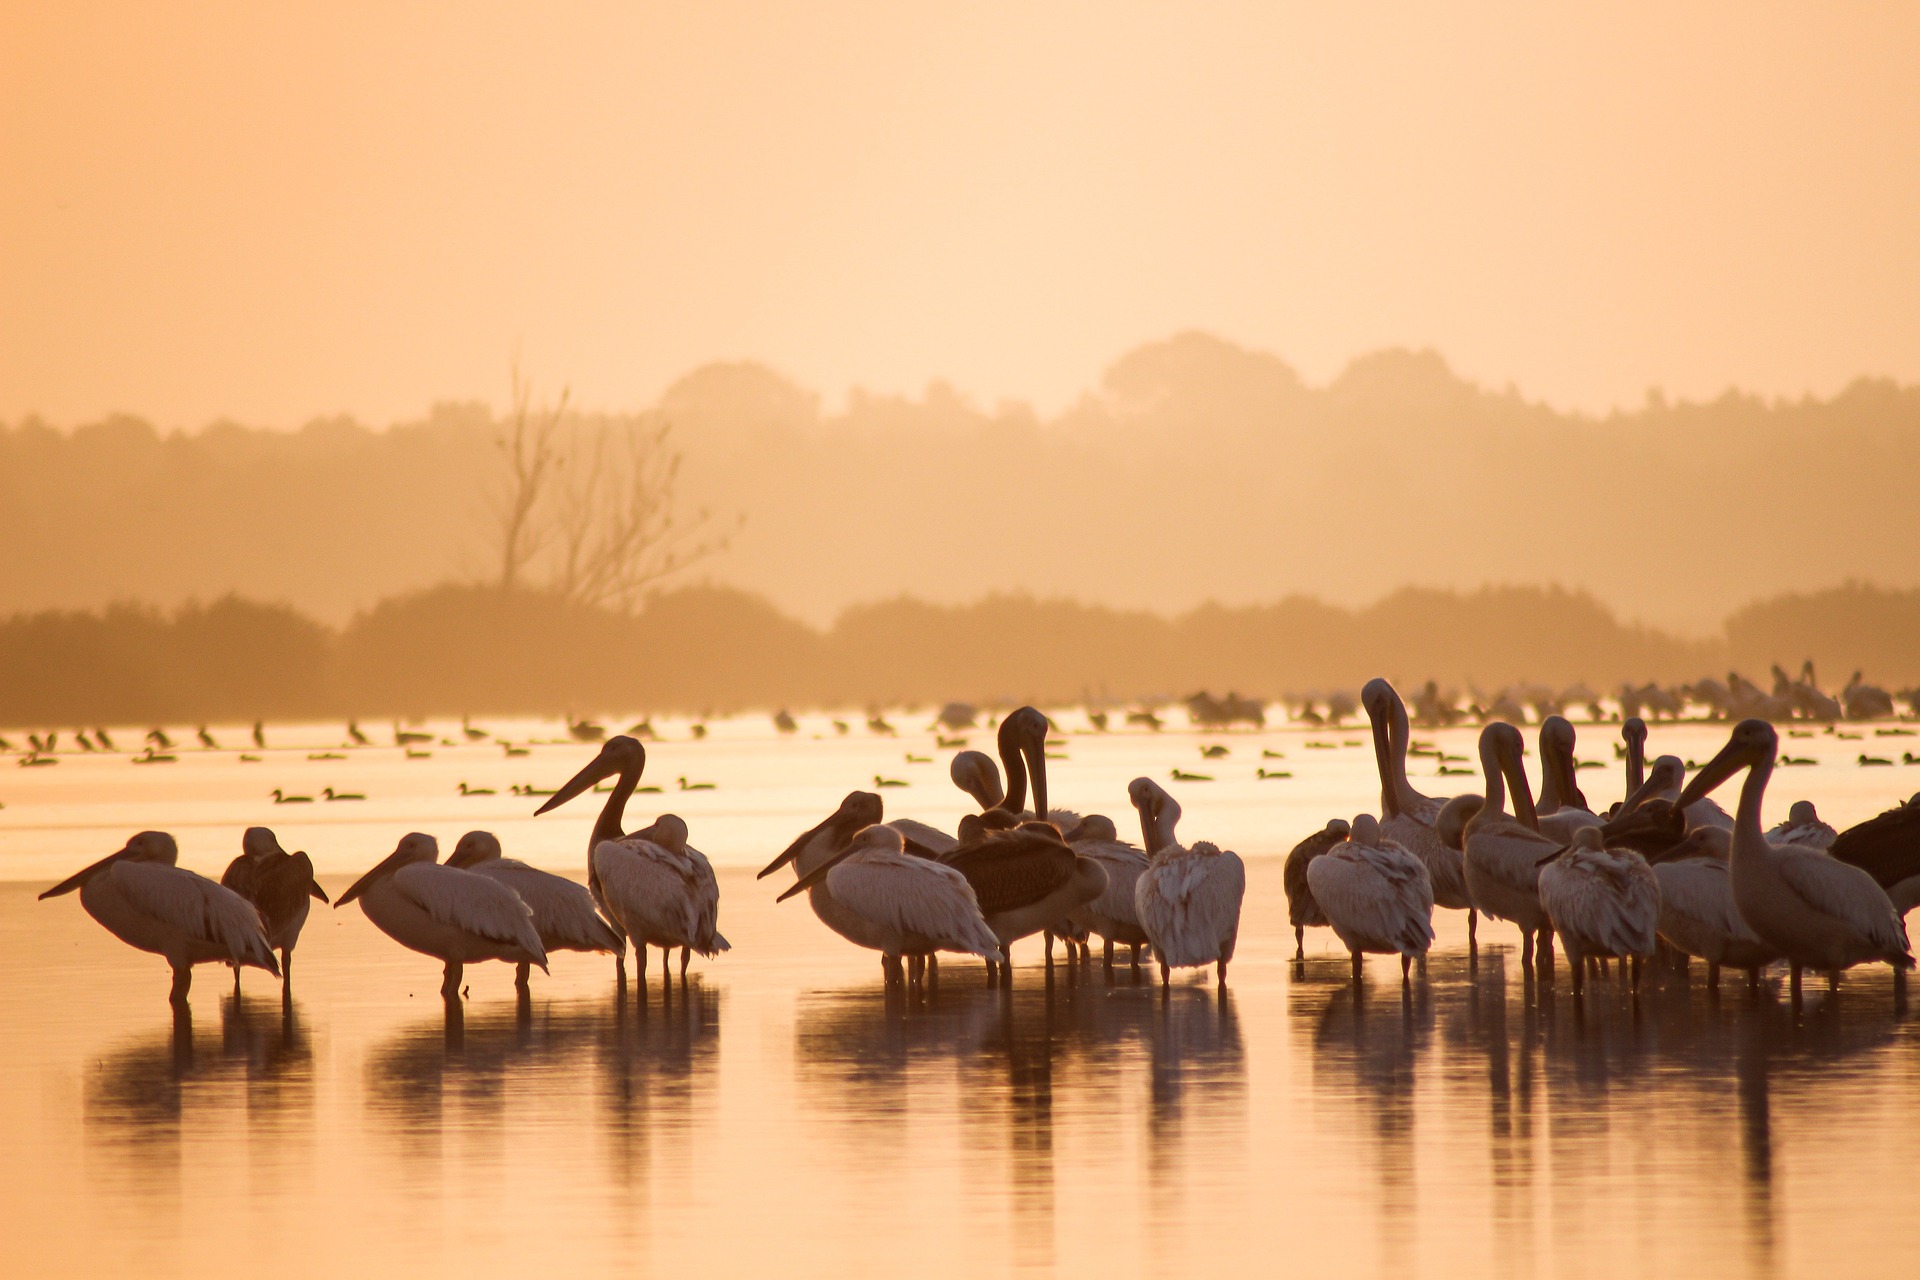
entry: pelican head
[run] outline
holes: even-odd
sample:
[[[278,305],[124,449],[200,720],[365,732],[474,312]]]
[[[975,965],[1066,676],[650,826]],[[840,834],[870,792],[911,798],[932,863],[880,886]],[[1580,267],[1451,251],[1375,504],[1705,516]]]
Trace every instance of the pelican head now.
[[[1381,843],[1379,823],[1373,815],[1364,813],[1356,816],[1350,824],[1348,838],[1356,844],[1375,846]]]
[[[1587,808],[1585,799],[1577,784],[1574,758],[1576,733],[1570,721],[1557,714],[1546,717],[1539,730],[1540,758],[1543,779],[1560,805]]]
[[[168,865],[177,865],[178,855],[177,843],[170,834],[158,831],[142,831],[131,837],[121,849],[95,862],[39,895],[40,900],[64,895],[84,886],[93,876],[113,863],[121,861],[158,863]]]
[[[676,853],[685,852],[689,831],[685,821],[677,815],[669,813],[660,815],[652,824],[634,833],[638,837]]]
[[[797,838],[758,874],[757,878],[763,878],[791,863],[818,837],[828,837],[832,848],[837,849],[844,846],[858,831],[881,823],[884,810],[883,800],[876,792],[854,791],[846,796],[832,815]]]
[[[471,831],[461,836],[447,860],[447,866],[465,869],[502,856],[502,848],[496,836],[487,831]]]
[[[1435,827],[1436,834],[1444,845],[1457,850],[1463,850],[1465,828],[1472,818],[1480,811],[1484,804],[1483,797],[1473,794],[1463,794],[1451,798],[1445,802],[1436,818]]]
[[[1376,677],[1365,684],[1361,692],[1361,704],[1369,717],[1377,769],[1382,782],[1383,811],[1392,817],[1396,798],[1390,780],[1393,776],[1393,767],[1390,735],[1393,723],[1394,705],[1399,698],[1388,680]]]
[[[990,756],[978,750],[966,750],[955,755],[950,766],[950,776],[955,785],[974,798],[983,811],[1000,806],[1004,798],[999,769]]]
[[[1770,723],[1757,719],[1746,719],[1735,727],[1726,746],[1698,772],[1676,801],[1676,807],[1683,809],[1702,798],[1743,768],[1771,768],[1778,750],[1778,735]]]
[[[1144,847],[1149,854],[1175,842],[1173,834],[1182,809],[1169,793],[1151,778],[1139,777],[1130,782],[1128,788],[1129,799],[1140,816]]]
[[[833,867],[857,853],[869,851],[904,855],[904,841],[900,831],[883,825],[872,825],[858,831],[846,846],[803,876],[779,896],[776,901],[784,901],[809,889],[822,880]]]
[[[601,781],[614,776],[630,776],[637,782],[644,771],[646,760],[645,748],[637,739],[626,735],[617,735],[606,740],[595,757],[536,810],[536,814],[544,814],[589,789]]]
[[[1789,810],[1788,824],[1795,826],[1810,825],[1820,821],[1814,803],[1804,799],[1793,802]]]
[[[1630,716],[1622,723],[1621,738],[1628,744],[1629,748],[1643,753],[1648,734],[1647,723],[1639,716]]]
[[[432,863],[438,861],[438,846],[435,838],[427,834],[415,832],[403,836],[393,852],[359,879],[332,904],[336,909],[354,900],[374,884],[405,866],[417,863]]]
[[[1025,807],[1028,779],[1030,774],[1033,791],[1033,812],[1044,815],[1047,810],[1047,787],[1045,757],[1045,741],[1050,724],[1046,716],[1031,706],[1024,706],[1007,715],[998,729],[998,745],[1002,764],[1006,772],[1006,793],[998,806],[1018,813]]]
[[[1723,862],[1728,861],[1731,847],[1731,832],[1719,827],[1703,826],[1691,831],[1680,841],[1668,848],[1646,855],[1649,864],[1695,857],[1711,858]]]
[[[271,829],[260,826],[246,828],[243,834],[242,845],[243,853],[248,857],[255,860],[265,860],[277,856],[284,856],[285,852],[279,844],[276,835]]]
[[[1073,829],[1066,833],[1064,838],[1070,843],[1085,841],[1118,842],[1117,827],[1111,818],[1104,815],[1094,814],[1085,816]]]

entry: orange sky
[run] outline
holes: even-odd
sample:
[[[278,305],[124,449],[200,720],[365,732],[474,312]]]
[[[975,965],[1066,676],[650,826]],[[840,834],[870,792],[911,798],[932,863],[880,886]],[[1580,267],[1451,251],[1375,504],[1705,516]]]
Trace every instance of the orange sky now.
[[[415,4],[53,5],[0,1],[0,419],[35,411],[65,423],[124,408],[176,426],[223,416],[283,426],[342,409],[380,423],[448,397],[503,399],[512,355],[589,406],[639,407],[689,367],[713,358],[759,357],[815,388],[913,390],[941,375],[987,404],[1004,395],[1057,407],[1131,344],[1194,325],[1282,354],[1316,381],[1381,344],[1432,344],[1467,375],[1569,407],[1637,403],[1650,384],[1695,397],[1735,384],[1767,392],[1831,391],[1863,371],[1920,380],[1920,5],[1383,5]]]

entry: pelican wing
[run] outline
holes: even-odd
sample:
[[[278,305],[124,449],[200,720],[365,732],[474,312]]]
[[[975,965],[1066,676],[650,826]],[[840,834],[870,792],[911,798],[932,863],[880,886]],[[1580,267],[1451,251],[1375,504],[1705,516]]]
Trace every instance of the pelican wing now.
[[[1417,813],[1410,811],[1387,818],[1380,823],[1382,833],[1390,840],[1412,853],[1427,867],[1437,903],[1464,905],[1468,900],[1461,850],[1450,847],[1441,838],[1435,826],[1442,803],[1431,801],[1431,809]]]
[[[1136,882],[1136,905],[1141,923],[1160,955],[1171,965],[1192,965],[1232,957],[1245,885],[1244,865],[1235,853],[1221,851],[1208,842],[1196,842],[1189,850],[1162,854]]]
[[[1902,918],[1888,897],[1868,872],[1819,851],[1791,847],[1776,850],[1776,865],[1788,887],[1813,909],[1838,919],[1888,956],[1908,953],[1910,946]]]
[[[710,955],[731,947],[715,930],[718,898],[717,884],[707,860],[692,849],[674,850],[642,838],[630,836],[618,841],[603,841],[593,851],[593,867],[600,880],[603,896],[629,935],[635,938],[669,939]]]
[[[719,897],[717,879],[709,861],[700,851],[688,845],[685,851],[691,868],[692,882],[698,918],[696,948],[707,956],[730,950],[730,943],[717,931],[717,917]]]
[[[1563,845],[1517,822],[1509,820],[1484,824],[1468,833],[1467,840],[1478,867],[1483,868],[1496,880],[1524,893],[1536,893],[1540,862]]]
[[[1305,872],[1314,897],[1338,933],[1366,940],[1370,945],[1391,946],[1405,954],[1425,952],[1434,937],[1431,922],[1433,903],[1431,880],[1424,865],[1411,854],[1396,847],[1355,845],[1348,843],[1309,864]]]
[[[1837,860],[1862,868],[1886,889],[1920,874],[1920,805],[1906,804],[1887,811],[1842,833],[1832,842],[1831,853]]]
[[[1070,845],[1076,855],[1096,861],[1107,875],[1106,887],[1086,909],[1098,915],[1124,922],[1138,923],[1135,889],[1138,878],[1148,867],[1147,856],[1136,847],[1121,841],[1085,840]]]
[[[306,907],[313,881],[312,865],[306,854],[302,852],[276,858],[254,873],[251,892],[236,889],[253,903],[270,931],[277,931],[283,923],[291,920]]]
[[[1345,842],[1346,837],[1340,830],[1323,828],[1298,843],[1288,855],[1283,866],[1283,886],[1288,901],[1289,923],[1295,926],[1325,926],[1328,922],[1313,893],[1307,875],[1310,865],[1332,849]]]
[[[1660,906],[1660,886],[1650,867],[1636,854],[1576,850],[1540,869],[1538,885],[1541,901],[1557,928],[1586,938],[1613,955],[1645,955],[1653,950]]]
[[[929,856],[938,857],[958,847],[959,841],[953,836],[930,825],[911,818],[900,818],[889,821],[886,825],[901,833],[904,841],[926,851]]]
[[[517,946],[540,958],[545,967],[545,950],[536,931],[529,908],[511,888],[476,872],[422,861],[401,867],[391,877],[396,890],[437,922],[494,942]]]
[[[909,855],[880,851],[867,851],[834,867],[827,875],[827,885],[836,901],[858,914],[893,928],[940,942],[944,948],[999,959],[1001,954],[1000,944],[983,919],[975,894],[964,875],[954,868]]]
[[[619,953],[624,949],[620,938],[600,915],[586,886],[507,857],[489,858],[469,869],[498,882],[512,890],[530,910],[535,929],[547,950],[564,949]]]
[[[984,917],[1036,903],[1068,882],[1074,874],[1075,856],[1071,848],[1057,838],[1050,840],[1016,830],[957,848],[942,863],[960,871],[972,889]]]
[[[155,863],[117,862],[108,869],[115,886],[136,910],[178,928],[205,943],[223,948],[234,963],[259,967],[277,975],[279,971],[257,910],[237,893],[206,878],[174,866]]]
[[[1653,868],[1658,881],[1662,913],[1674,914],[1701,925],[1716,934],[1758,947],[1765,945],[1739,914],[1732,895],[1728,863],[1716,858],[1693,857],[1661,862]]]

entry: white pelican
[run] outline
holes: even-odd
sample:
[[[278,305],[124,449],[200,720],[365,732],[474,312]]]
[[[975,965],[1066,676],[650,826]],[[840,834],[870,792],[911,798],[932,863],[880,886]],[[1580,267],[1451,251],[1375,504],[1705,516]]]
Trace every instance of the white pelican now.
[[[1434,937],[1431,921],[1434,904],[1431,881],[1425,862],[1384,836],[1374,816],[1362,813],[1351,822],[1349,838],[1308,863],[1305,873],[1315,899],[1332,929],[1350,951],[1353,982],[1361,981],[1363,953],[1400,954],[1404,983],[1414,957],[1424,958]]]
[[[1750,987],[1758,987],[1761,969],[1779,957],[1778,950],[1768,945],[1742,920],[1734,901],[1728,862],[1731,834],[1714,827],[1701,827],[1688,834],[1681,844],[1658,855],[1651,865],[1660,887],[1659,935],[1674,948],[1707,962],[1709,987],[1717,987],[1722,966],[1746,971]]]
[[[1864,962],[1887,961],[1899,977],[1914,964],[1902,918],[1885,892],[1868,872],[1813,849],[1769,845],[1760,826],[1760,812],[1778,748],[1778,735],[1767,722],[1749,718],[1735,728],[1725,748],[1697,774],[1679,800],[1682,807],[1746,768],[1730,850],[1730,874],[1735,903],[1742,917],[1758,936],[1781,952],[1791,964],[1795,992],[1803,966],[1827,970],[1831,984],[1837,984],[1839,971]]]
[[[693,950],[708,958],[730,949],[730,943],[717,931],[718,885],[708,859],[687,844],[687,826],[677,815],[664,814],[648,827],[620,839],[602,841],[593,851],[592,864],[611,914],[635,945],[639,978],[645,979],[647,945],[659,946],[663,952],[663,973],[670,977],[671,948],[681,948],[680,976],[684,982]]]
[[[942,950],[980,955],[991,965],[1003,959],[1002,945],[983,917],[971,888],[959,870],[905,852],[900,832],[885,825],[863,827],[838,850],[824,851],[852,815],[865,806],[844,802],[840,813],[806,835],[761,874],[794,860],[799,878],[777,899],[782,901],[804,891],[810,893],[817,915],[854,943],[881,951],[887,985],[903,983],[902,956],[924,957]],[[815,864],[801,872],[801,858]]]
[[[1217,981],[1224,983],[1227,967],[1234,953],[1245,884],[1245,867],[1237,854],[1200,840],[1188,848],[1177,843],[1176,828],[1181,811],[1176,801],[1153,780],[1141,776],[1129,784],[1129,797],[1139,814],[1150,866],[1136,882],[1136,903],[1141,923],[1151,942],[1162,973],[1163,985],[1169,985],[1171,968],[1216,965]]]
[[[1791,805],[1788,818],[1766,832],[1766,839],[1772,845],[1794,845],[1816,849],[1831,849],[1839,833],[1830,825],[1820,819],[1813,802],[1800,799]]]
[[[1352,827],[1345,819],[1329,820],[1324,828],[1301,841],[1288,854],[1283,867],[1283,883],[1288,902],[1289,919],[1296,936],[1296,960],[1304,960],[1304,928],[1309,927],[1326,927],[1328,922],[1312,891],[1306,872],[1312,862],[1348,838]]]
[[[1685,784],[1685,763],[1676,755],[1661,755],[1651,763],[1645,782],[1624,800],[1618,816],[1623,818],[1646,807],[1651,800],[1662,800],[1670,804],[1678,800]],[[1689,831],[1701,827],[1714,827],[1731,833],[1734,819],[1719,804],[1706,795],[1683,806],[1685,828]]]
[[[965,952],[994,963],[1004,956],[1002,945],[987,925],[964,875],[945,865],[910,855],[894,828],[877,825],[859,830],[846,845],[817,863],[778,898],[781,903],[802,891],[817,894],[823,886],[835,905],[859,920],[852,940],[879,952],[887,984],[902,984],[901,956],[924,958],[936,952]]]
[[[334,904],[336,910],[358,899],[366,916],[374,925],[404,947],[442,960],[445,966],[441,994],[450,1001],[459,997],[464,964],[489,960],[537,964],[546,971],[546,955],[527,906],[508,886],[481,874],[439,864],[437,843],[431,835],[411,833],[401,838],[394,852],[360,878]]]
[[[1579,829],[1600,827],[1604,821],[1592,811],[1576,781],[1575,729],[1562,715],[1550,715],[1542,723],[1538,737],[1542,778],[1541,790],[1536,806],[1536,818],[1541,833],[1562,843],[1569,843]]]
[[[122,849],[94,863],[39,895],[41,901],[79,889],[82,908],[109,932],[135,948],[164,956],[173,970],[170,998],[177,1006],[186,1003],[194,963],[218,963],[259,967],[277,976],[280,972],[255,908],[232,890],[177,866],[178,850],[174,838],[166,832],[143,831],[130,838]]]
[[[594,852],[603,842],[624,837],[624,811],[644,772],[647,751],[634,736],[617,735],[607,739],[594,759],[540,805],[535,815],[544,814],[610,777],[616,779],[587,839],[588,890],[608,920],[620,931],[619,919],[606,899],[594,861]],[[616,977],[623,985],[626,978],[625,944],[616,953]],[[643,970],[645,958],[643,949],[637,957]]]
[[[1076,856],[1095,860],[1105,873],[1106,883],[1099,897],[1068,914],[1069,922],[1083,931],[1103,937],[1105,967],[1112,968],[1116,943],[1130,947],[1132,966],[1138,967],[1141,947],[1150,941],[1140,923],[1135,893],[1136,881],[1149,865],[1144,851],[1119,839],[1114,822],[1104,815],[1089,815],[1064,836]]]
[[[260,916],[269,945],[278,951],[283,988],[290,989],[291,955],[309,914],[311,900],[330,901],[315,879],[312,864],[306,852],[285,853],[272,830],[258,826],[245,829],[242,841],[243,853],[227,867],[220,883],[252,904]],[[240,966],[234,966],[236,992],[239,988]]]
[[[489,831],[470,831],[460,838],[445,865],[489,877],[511,889],[528,907],[543,947],[549,955],[558,950],[617,953],[625,950],[625,940],[599,915],[589,889],[576,882],[503,856],[499,840]],[[517,966],[516,986],[524,988],[529,984],[531,962],[523,961]]]
[[[1574,995],[1583,994],[1585,962],[1588,957],[1616,957],[1630,962],[1632,987],[1638,991],[1641,958],[1653,955],[1660,912],[1660,881],[1641,855],[1628,849],[1608,849],[1597,826],[1576,829],[1570,846],[1547,860],[1538,873],[1538,895],[1570,964]]]
[[[1407,761],[1411,743],[1411,728],[1405,704],[1389,682],[1378,677],[1363,687],[1361,701],[1371,722],[1376,762],[1381,781],[1381,827],[1387,837],[1419,858],[1427,865],[1437,907],[1467,910],[1470,947],[1477,937],[1477,913],[1467,888],[1462,853],[1441,839],[1434,828],[1444,801],[1424,795],[1414,789],[1407,775]]]
[[[1523,933],[1523,964],[1533,961],[1537,933],[1543,960],[1550,953],[1551,924],[1539,898],[1537,880],[1540,862],[1562,846],[1539,833],[1521,759],[1523,744],[1517,728],[1498,720],[1483,729],[1480,740],[1481,765],[1486,778],[1484,803],[1464,827],[1464,857],[1467,886],[1478,910],[1516,924]],[[1510,783],[1517,817],[1510,817],[1503,808]]]

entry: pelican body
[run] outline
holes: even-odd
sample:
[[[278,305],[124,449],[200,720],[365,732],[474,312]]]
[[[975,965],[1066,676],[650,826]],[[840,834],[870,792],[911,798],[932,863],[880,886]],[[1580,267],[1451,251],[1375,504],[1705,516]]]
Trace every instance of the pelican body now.
[[[626,940],[598,914],[590,890],[576,882],[503,856],[499,841],[491,832],[471,831],[461,837],[445,865],[484,876],[509,888],[527,905],[540,941],[548,955],[560,950],[616,953],[624,950]],[[529,984],[531,961],[521,961],[516,968],[516,985],[523,988]]]
[[[1406,772],[1411,742],[1411,726],[1404,702],[1389,682],[1377,677],[1362,688],[1361,702],[1370,720],[1382,798],[1380,824],[1385,837],[1411,852],[1427,866],[1437,907],[1467,910],[1470,944],[1477,934],[1477,912],[1467,887],[1462,852],[1446,844],[1435,828],[1444,801],[1415,791]]]
[[[311,900],[330,901],[315,880],[312,864],[306,852],[288,853],[281,848],[272,829],[251,826],[242,834],[243,853],[228,866],[220,883],[251,903],[259,913],[269,945],[279,952],[281,976],[285,987],[290,988],[291,955],[309,915]],[[235,965],[235,988],[239,988],[239,966]]]
[[[1523,963],[1534,959],[1536,936],[1543,950],[1550,945],[1551,920],[1540,901],[1538,886],[1539,864],[1561,846],[1539,833],[1521,759],[1522,743],[1519,733],[1511,724],[1496,721],[1483,728],[1480,741],[1481,762],[1486,781],[1484,802],[1464,827],[1464,861],[1467,886],[1478,911],[1516,924],[1523,933]],[[1510,817],[1503,808],[1510,783],[1516,814]]]
[[[438,844],[430,835],[411,833],[401,838],[394,852],[360,878],[333,904],[337,909],[357,900],[370,922],[405,948],[439,959],[445,964],[441,993],[448,1001],[458,998],[465,964],[491,960],[533,964],[547,970],[547,957],[527,905],[507,886],[483,874],[438,863]]]
[[[1683,808],[1744,768],[1747,772],[1736,813],[1729,858],[1734,901],[1743,919],[1761,939],[1779,950],[1793,967],[1795,990],[1802,967],[1826,970],[1835,984],[1840,971],[1861,963],[1884,960],[1900,974],[1915,965],[1903,920],[1885,891],[1866,871],[1811,848],[1769,845],[1760,824],[1764,793],[1778,753],[1778,734],[1765,720],[1747,719],[1736,726],[1725,748],[1693,778],[1677,803]]]
[[[1234,953],[1245,886],[1245,867],[1237,854],[1200,840],[1188,848],[1177,843],[1176,829],[1181,810],[1176,801],[1153,780],[1141,777],[1129,784],[1129,795],[1139,815],[1150,864],[1136,882],[1136,907],[1159,963],[1164,986],[1169,985],[1171,968],[1216,965],[1217,980],[1224,984],[1227,967]]]
[[[1314,898],[1335,933],[1350,952],[1354,983],[1361,981],[1363,953],[1400,954],[1404,982],[1414,958],[1424,958],[1434,938],[1431,920],[1434,904],[1432,885],[1426,863],[1385,836],[1373,815],[1362,814],[1353,819],[1348,837],[1308,863],[1304,871]]]
[[[680,974],[684,982],[693,951],[709,958],[730,949],[730,944],[717,928],[719,891],[714,873],[706,857],[687,843],[687,825],[679,816],[666,813],[645,829],[620,839],[603,841],[594,848],[591,863],[612,916],[635,945],[640,976],[645,975],[645,948],[650,945],[663,949],[663,973],[670,973],[670,951],[677,946],[681,952]]]
[[[905,981],[902,957],[921,961],[942,950],[976,954],[995,964],[1003,958],[1002,945],[985,923],[970,885],[958,871],[931,860],[906,854],[897,828],[880,825],[884,804],[876,793],[855,791],[826,820],[801,835],[759,874],[761,879],[790,864],[795,869],[796,883],[779,897],[781,901],[804,890],[818,919],[855,945],[881,952],[884,979],[889,986]]]
[[[1329,923],[1314,894],[1306,873],[1311,863],[1348,838],[1351,828],[1345,819],[1333,819],[1322,829],[1298,843],[1284,861],[1283,884],[1288,902],[1289,919],[1296,936],[1296,960],[1304,960],[1304,928],[1309,927],[1326,927]]]
[[[1590,826],[1575,831],[1571,845],[1547,861],[1538,872],[1538,896],[1569,959],[1575,995],[1583,993],[1585,962],[1590,957],[1630,958],[1633,984],[1637,991],[1641,958],[1653,955],[1660,913],[1660,887],[1656,875],[1638,852],[1606,848],[1599,828]]]
[[[94,863],[39,895],[41,901],[79,890],[83,910],[127,945],[165,957],[173,972],[170,1001],[183,1006],[189,994],[192,966],[200,962],[259,967],[277,976],[280,972],[256,908],[232,890],[177,866],[178,850],[174,837],[161,831],[143,831],[131,837],[122,849]]]
[[[1090,815],[1065,834],[1066,841],[1077,857],[1094,860],[1105,874],[1105,886],[1096,898],[1068,914],[1068,922],[1074,927],[1104,939],[1104,966],[1112,968],[1115,944],[1129,946],[1133,966],[1138,967],[1141,947],[1150,942],[1139,919],[1135,890],[1138,878],[1148,867],[1148,859],[1141,849],[1119,839],[1114,822],[1104,815]]]
[[[1708,987],[1717,987],[1722,966],[1746,971],[1750,986],[1758,986],[1761,968],[1779,958],[1779,952],[1761,939],[1743,920],[1734,901],[1728,863],[1731,834],[1715,827],[1701,827],[1688,834],[1681,844],[1656,856],[1651,865],[1660,886],[1659,936],[1674,948],[1708,963]]]

